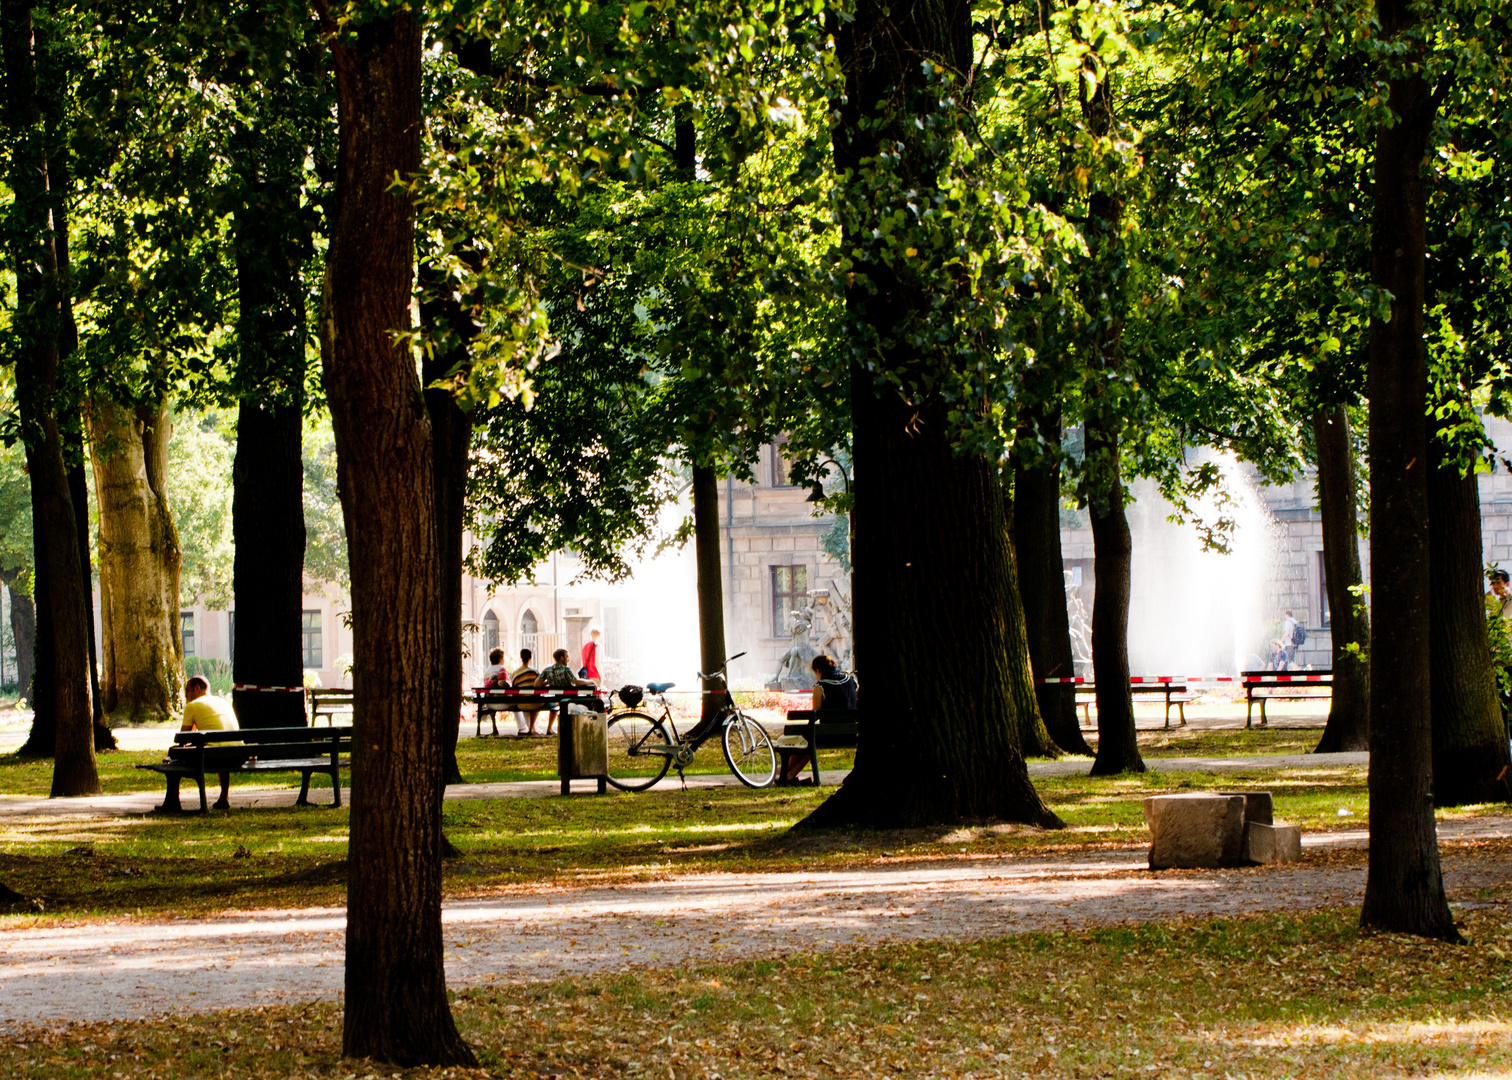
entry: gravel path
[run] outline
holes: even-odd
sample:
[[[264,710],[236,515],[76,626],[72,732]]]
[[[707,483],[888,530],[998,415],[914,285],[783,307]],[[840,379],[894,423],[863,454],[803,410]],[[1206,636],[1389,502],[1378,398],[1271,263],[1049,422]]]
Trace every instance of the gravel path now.
[[[1124,850],[1067,858],[956,861],[813,873],[709,874],[594,888],[543,888],[448,903],[444,914],[449,983],[454,987],[540,979],[694,960],[727,960],[911,939],[976,938],[1026,931],[1265,911],[1303,911],[1358,901],[1366,872],[1356,861],[1223,871],[1148,872],[1142,853]],[[60,928],[16,929],[0,934],[0,1031],[24,1023],[130,1019],[340,996],[343,976],[344,909],[328,908],[231,914],[217,919],[121,920]],[[1512,857],[1476,857],[1451,849],[1445,852],[1446,882],[1457,905],[1474,905],[1476,890],[1512,882]],[[1512,838],[1512,816],[1443,822],[1439,832],[1444,841]],[[1308,835],[1306,848],[1364,847],[1363,831]]]

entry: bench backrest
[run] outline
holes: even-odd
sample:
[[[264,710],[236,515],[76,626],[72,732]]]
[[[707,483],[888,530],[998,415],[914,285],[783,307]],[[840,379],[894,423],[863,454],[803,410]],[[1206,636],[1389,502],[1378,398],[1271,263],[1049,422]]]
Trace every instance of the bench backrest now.
[[[474,688],[473,699],[476,706],[505,710],[531,708],[556,708],[564,701],[583,700],[600,696],[602,692],[595,689],[583,688],[568,690],[555,690],[527,688]]]
[[[180,745],[201,745],[221,743],[243,743],[248,744],[305,742],[310,743],[329,743],[333,738],[349,740],[354,730],[351,726],[333,726],[324,728],[296,727],[241,729],[217,731],[182,731],[175,733],[175,744]]]
[[[1332,683],[1332,669],[1315,669],[1313,670],[1279,671],[1255,670],[1241,672],[1241,677],[1247,685],[1297,684],[1316,683]]]
[[[817,711],[811,710],[795,710],[787,712],[786,717],[789,722],[812,722],[812,744],[817,748],[850,748],[856,746],[860,730],[860,709],[822,709]]]
[[[279,760],[323,758],[350,753],[352,748],[352,727],[318,729],[304,728],[255,729],[241,731],[178,732],[169,753],[169,759],[196,765],[208,771],[240,767],[251,756],[263,760]],[[245,742],[238,738],[246,734]]]

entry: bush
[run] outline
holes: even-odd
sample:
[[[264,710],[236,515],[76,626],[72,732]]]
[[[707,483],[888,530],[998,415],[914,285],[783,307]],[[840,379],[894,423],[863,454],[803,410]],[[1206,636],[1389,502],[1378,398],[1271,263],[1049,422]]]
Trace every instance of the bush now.
[[[232,691],[233,682],[231,665],[227,661],[216,658],[192,656],[185,658],[185,669],[186,677],[199,676],[206,679],[210,688],[210,692],[219,696],[229,696]]]

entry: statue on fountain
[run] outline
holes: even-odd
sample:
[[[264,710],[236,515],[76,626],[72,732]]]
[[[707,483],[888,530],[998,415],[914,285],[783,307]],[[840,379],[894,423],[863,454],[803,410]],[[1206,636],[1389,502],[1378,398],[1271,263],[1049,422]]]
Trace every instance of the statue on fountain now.
[[[766,684],[768,690],[801,691],[810,689],[816,684],[810,666],[817,652],[810,643],[810,634],[814,616],[813,608],[808,604],[789,612],[789,621],[792,640],[790,647],[779,659],[778,667],[773,679]]]

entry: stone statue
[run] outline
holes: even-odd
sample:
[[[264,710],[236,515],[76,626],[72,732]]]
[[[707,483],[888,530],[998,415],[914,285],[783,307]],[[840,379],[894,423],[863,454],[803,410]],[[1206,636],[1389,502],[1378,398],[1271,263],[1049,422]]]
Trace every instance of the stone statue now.
[[[849,598],[836,580],[831,580],[829,589],[816,590],[809,593],[811,607],[815,614],[813,637],[818,643],[818,651],[830,656],[841,671],[851,671],[852,637],[852,625]]]
[[[810,634],[814,616],[813,608],[808,604],[789,612],[789,621],[792,640],[790,647],[779,659],[778,667],[773,679],[766,685],[767,689],[798,691],[810,689],[816,684],[810,666],[817,652],[810,643]]]

